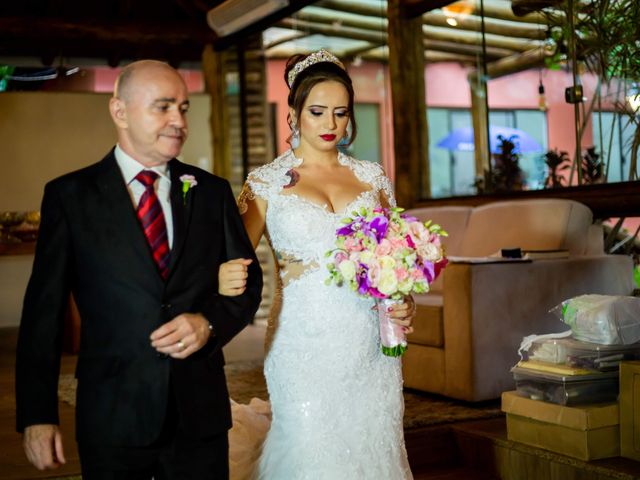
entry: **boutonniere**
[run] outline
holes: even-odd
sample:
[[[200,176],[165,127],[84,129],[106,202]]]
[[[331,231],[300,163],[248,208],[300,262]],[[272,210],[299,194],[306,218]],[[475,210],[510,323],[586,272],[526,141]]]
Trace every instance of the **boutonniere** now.
[[[186,197],[189,190],[197,185],[197,181],[193,175],[184,174],[178,178],[182,183],[182,188],[183,202],[186,206]]]

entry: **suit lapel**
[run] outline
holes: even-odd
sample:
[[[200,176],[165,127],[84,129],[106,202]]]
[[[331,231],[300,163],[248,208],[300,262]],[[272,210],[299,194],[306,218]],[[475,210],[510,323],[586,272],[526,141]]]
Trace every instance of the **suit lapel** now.
[[[120,252],[121,255],[127,255],[127,252],[132,252],[132,257],[144,263],[145,268],[155,272],[157,277],[161,279],[146,238],[138,220],[131,198],[112,150],[102,161],[102,169],[97,178],[98,187],[101,193],[107,199],[104,203],[113,223],[125,239],[125,244],[130,245],[131,249]]]
[[[173,225],[174,236],[173,239],[173,245],[171,250],[170,271],[169,275],[171,276],[182,252],[187,234],[193,207],[193,198],[197,189],[191,189],[183,197],[181,176],[185,173],[184,165],[174,158],[169,164],[171,181],[171,198]]]

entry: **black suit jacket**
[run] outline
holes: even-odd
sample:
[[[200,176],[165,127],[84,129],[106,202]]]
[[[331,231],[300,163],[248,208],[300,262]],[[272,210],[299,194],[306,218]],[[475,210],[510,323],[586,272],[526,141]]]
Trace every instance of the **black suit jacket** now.
[[[81,341],[76,374],[78,379],[76,430],[78,441],[111,445],[147,445],[157,438],[164,420],[171,387],[175,390],[177,408],[184,425],[193,435],[202,437],[222,432],[231,427],[230,408],[223,368],[224,362],[221,348],[249,322],[259,306],[262,283],[261,270],[243,226],[228,181],[173,159],[169,164],[174,236],[168,280],[163,281],[155,264],[112,150],[101,162],[61,177],[47,184],[41,210],[41,226],[32,273],[25,296],[17,350],[16,377],[17,424],[19,431],[32,424],[58,423],[57,387],[63,332],[63,317],[70,290],[74,293],[81,319]],[[161,325],[183,312],[201,313],[213,324],[215,335],[204,348],[184,360],[175,360],[158,354],[150,345],[150,333]],[[218,267],[223,261],[239,257],[255,259],[249,268],[248,287],[243,295],[231,298],[218,295]],[[184,174],[194,175],[198,183],[183,198],[179,177]]]

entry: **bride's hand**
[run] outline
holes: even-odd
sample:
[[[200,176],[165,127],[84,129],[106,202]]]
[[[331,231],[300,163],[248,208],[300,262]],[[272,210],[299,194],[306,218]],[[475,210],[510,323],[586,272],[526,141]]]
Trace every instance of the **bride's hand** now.
[[[242,294],[246,288],[246,280],[248,276],[248,266],[252,263],[253,259],[246,259],[238,258],[226,262],[220,265],[218,276],[218,294],[226,296],[237,296]]]
[[[403,326],[407,335],[414,331],[412,325],[416,310],[415,302],[410,295],[406,296],[403,303],[390,306],[389,315],[393,322],[398,325]]]

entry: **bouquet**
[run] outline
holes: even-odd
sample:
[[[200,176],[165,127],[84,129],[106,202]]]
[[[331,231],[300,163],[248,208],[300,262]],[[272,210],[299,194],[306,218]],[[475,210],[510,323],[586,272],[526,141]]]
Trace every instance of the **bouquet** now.
[[[389,304],[402,302],[404,297],[412,293],[427,293],[432,283],[447,263],[440,238],[448,234],[430,221],[424,223],[404,213],[402,208],[377,208],[372,210],[364,208],[353,212],[351,217],[342,220],[343,226],[336,231],[336,248],[327,252],[325,256],[334,258],[328,265],[329,273],[326,284],[347,285],[361,296],[377,298],[380,321],[382,352],[390,356],[401,356],[407,348],[406,340],[403,328],[392,323],[386,312]]]

